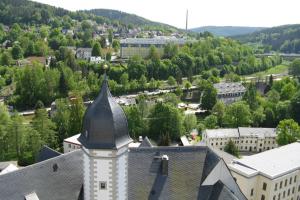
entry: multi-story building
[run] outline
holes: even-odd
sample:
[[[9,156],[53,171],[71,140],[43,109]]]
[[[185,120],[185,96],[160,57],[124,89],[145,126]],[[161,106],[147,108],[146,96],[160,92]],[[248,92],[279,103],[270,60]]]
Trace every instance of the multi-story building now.
[[[246,91],[246,88],[239,82],[227,82],[225,83],[218,83],[214,84],[214,87],[217,91],[217,98],[222,101],[226,104],[232,103],[241,99]]]
[[[120,50],[120,54],[121,58],[129,58],[136,55],[140,56],[144,58],[148,57],[150,52],[150,47],[152,46],[156,47],[158,53],[161,57],[163,54],[165,45],[169,43],[174,44],[181,46],[188,42],[184,39],[179,39],[171,37],[158,37],[156,38],[132,38],[122,39],[120,42],[120,46],[121,46]]]
[[[272,128],[256,128],[238,127],[240,128],[224,129],[205,129],[202,135],[202,140],[208,145],[218,149],[223,150],[228,142],[231,140],[233,141],[240,151],[259,152],[272,149],[277,147],[276,138],[276,129]]]
[[[233,176],[248,200],[300,200],[300,158],[299,154],[300,150],[300,141],[264,152],[254,155],[235,160],[229,166]]]

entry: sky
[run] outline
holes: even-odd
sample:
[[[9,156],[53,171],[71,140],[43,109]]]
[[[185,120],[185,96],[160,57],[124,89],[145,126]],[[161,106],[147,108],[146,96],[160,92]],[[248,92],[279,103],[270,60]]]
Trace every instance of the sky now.
[[[102,8],[118,10],[126,12],[140,16],[150,20],[165,23],[180,28],[185,28],[185,21],[186,9],[189,13],[188,28],[212,25],[221,26],[246,26],[269,27],[287,24],[295,24],[300,23],[300,14],[299,10],[300,4],[300,0],[33,0],[35,1],[74,11],[77,10]]]

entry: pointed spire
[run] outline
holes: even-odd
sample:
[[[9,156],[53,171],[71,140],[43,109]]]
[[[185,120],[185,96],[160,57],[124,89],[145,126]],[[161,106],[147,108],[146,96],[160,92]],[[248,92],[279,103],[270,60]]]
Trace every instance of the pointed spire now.
[[[117,103],[112,96],[110,92],[107,79],[106,72],[104,78],[99,95],[86,111],[84,116],[83,123],[83,128],[79,140],[85,148],[92,149],[117,149],[122,146],[128,144],[132,141],[128,133],[128,126],[126,117],[121,107]]]

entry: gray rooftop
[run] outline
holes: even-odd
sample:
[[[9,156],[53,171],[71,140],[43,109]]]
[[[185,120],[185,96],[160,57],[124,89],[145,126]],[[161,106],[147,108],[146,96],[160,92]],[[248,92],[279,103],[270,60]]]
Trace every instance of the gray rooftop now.
[[[221,94],[236,93],[242,93],[246,91],[246,88],[241,84],[243,83],[237,82],[225,82],[221,83],[218,83],[214,84],[214,88],[217,90],[217,94]]]
[[[125,39],[120,40],[121,45],[122,44],[150,44],[148,45],[154,44],[152,45],[158,44],[165,45],[163,44],[171,43],[183,45],[184,44],[187,42],[185,39],[169,38],[127,38]]]
[[[221,163],[225,163],[221,159],[206,146],[191,146],[189,147],[163,147],[141,148],[130,148],[128,172],[129,176],[128,182],[129,186],[129,190],[128,199],[172,199],[176,200],[187,199],[194,199],[203,200],[214,199],[210,197],[215,191],[208,195],[204,195],[204,189],[209,185],[214,185],[219,180],[226,182],[222,185],[236,185],[230,188],[236,194],[231,193],[235,198],[226,198],[229,199],[245,199],[245,198],[234,181],[228,169],[222,165],[224,170],[228,173],[218,173],[223,170],[218,170],[212,176],[211,172]],[[167,155],[169,159],[168,170],[168,176],[161,174],[161,159],[158,158],[164,155]],[[226,199],[224,198],[225,193],[220,192],[217,199]],[[202,185],[205,182],[209,183]]]
[[[237,127],[239,128],[212,129],[208,129],[204,130],[204,132],[207,136],[207,138],[231,138],[246,137],[261,138],[272,137],[276,137],[276,129],[274,128],[262,128],[242,127]]]
[[[230,168],[246,176],[250,177],[259,173],[260,174],[269,178],[272,179],[279,177],[296,170],[300,170],[300,158],[299,154],[300,150],[300,142],[296,142],[291,144],[280,147],[257,154],[250,156],[245,157],[241,159],[236,159],[232,165],[230,165]]]
[[[37,157],[37,162],[41,162],[47,160],[51,158],[53,158],[57,156],[61,155],[61,153],[56,151],[52,149],[47,146],[43,146],[39,153]]]
[[[111,94],[108,87],[108,82],[106,77],[102,84],[101,90],[98,96],[88,108],[85,113],[83,121],[83,127],[82,132],[78,140],[79,140],[84,147],[90,149],[116,149],[124,145],[128,144],[132,141],[129,135],[128,130],[128,126],[126,117],[123,110],[117,103],[114,98]]]
[[[128,193],[128,199],[132,200],[149,199],[170,199],[174,200],[179,199],[190,199],[207,200],[224,199],[233,200],[237,199],[244,200],[246,199],[235,182],[225,164],[215,153],[205,146],[194,146],[190,147],[158,147],[130,148],[129,152],[128,179],[129,190]],[[1,200],[23,200],[27,198],[36,196],[40,199],[45,200],[82,200],[83,169],[82,166],[82,150],[76,150],[47,160],[4,175],[0,176],[0,194]],[[161,173],[161,161],[160,156],[167,155],[169,159],[167,176]]]
[[[82,159],[82,150],[78,150],[70,153],[59,156],[15,171],[0,176],[0,196],[1,200],[24,200],[26,196],[34,192],[40,200],[77,200],[80,195],[83,180]]]

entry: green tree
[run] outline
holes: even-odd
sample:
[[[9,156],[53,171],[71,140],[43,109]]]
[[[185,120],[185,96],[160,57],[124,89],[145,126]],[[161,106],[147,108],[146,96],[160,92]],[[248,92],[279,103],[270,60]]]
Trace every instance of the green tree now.
[[[162,138],[168,134],[171,140],[175,140],[179,138],[182,135],[183,131],[183,119],[182,114],[177,108],[170,104],[161,103],[157,103],[152,110],[149,117],[149,132],[154,139],[162,140]]]
[[[143,75],[142,75],[139,80],[139,82],[138,80],[141,89],[144,90],[147,88],[147,80],[145,76]]]
[[[289,84],[285,84],[281,90],[280,96],[281,98],[281,100],[289,100],[293,97],[297,90],[295,86],[291,83],[287,83]]]
[[[73,135],[77,134],[81,132],[83,115],[84,115],[85,109],[82,98],[81,97],[77,95],[76,97],[71,100],[70,114],[69,127],[69,132],[70,136]]]
[[[11,122],[9,128],[8,143],[10,147],[9,147],[8,151],[10,155],[10,158],[16,158],[19,160],[21,156],[22,148],[23,143],[24,145],[24,140],[26,132],[25,126],[24,125],[24,121],[23,117],[16,113],[14,113],[11,118]]]
[[[176,94],[172,93],[168,93],[163,96],[164,102],[169,103],[170,103],[174,106],[177,107],[180,100],[179,99]]]
[[[218,118],[214,115],[210,115],[206,117],[205,116],[204,123],[205,127],[209,129],[214,129],[218,127]]]
[[[108,31],[108,40],[111,45],[113,41],[113,31],[114,30],[110,29]]]
[[[217,102],[212,109],[212,114],[216,116],[217,118],[218,126],[221,127],[223,126],[223,120],[225,113],[225,104],[221,101],[217,101]]]
[[[23,51],[22,47],[18,44],[14,44],[12,48],[12,51],[11,51],[13,59],[17,60],[18,59],[22,58],[23,56]]]
[[[57,99],[55,102],[56,109],[52,117],[52,121],[56,124],[56,128],[58,140],[58,142],[60,146],[63,144],[63,140],[69,136],[73,135],[71,134],[69,128],[70,130],[70,121],[69,123],[70,117],[70,107],[69,109],[70,102],[66,99]]]
[[[153,78],[151,78],[149,82],[149,84],[148,88],[153,91],[154,90],[157,88],[158,84],[158,82]]]
[[[270,90],[267,94],[267,100],[270,102],[275,103],[275,104],[279,102],[280,98],[280,94],[275,90],[274,89]]]
[[[110,53],[112,52],[107,52],[106,56],[105,57],[106,61],[111,61],[112,54]]]
[[[211,110],[217,101],[217,91],[213,86],[211,83],[207,82],[205,83],[207,84],[203,85],[203,89],[200,88],[201,91],[202,89],[201,98],[201,106],[202,108],[207,110]]]
[[[128,106],[130,107],[125,107],[124,110],[125,111],[128,122],[128,127],[130,136],[135,139],[137,140],[139,136],[143,136],[147,135],[147,124],[145,120],[144,120],[141,112],[138,106]]]
[[[37,131],[39,134],[42,142],[48,146],[53,148],[57,148],[58,144],[58,143],[55,130],[56,128],[55,124],[49,119],[47,111],[44,109],[38,109],[37,111],[36,109],[35,115],[32,121],[32,125],[33,129]]]
[[[185,115],[183,125],[184,123],[185,130],[188,135],[190,132],[191,131],[196,128],[197,128],[197,119],[195,115],[193,114],[187,114],[189,115]]]
[[[160,57],[158,51],[155,46],[151,45],[150,48],[149,55],[149,59],[150,59],[154,61],[160,60],[159,59]]]
[[[178,54],[178,45],[173,44],[169,43],[165,45],[164,50],[164,58],[166,58],[170,59],[174,57],[174,56]]]
[[[187,91],[188,90],[192,87],[192,85],[189,81],[185,81],[184,83],[184,87]]]
[[[229,141],[224,148],[224,151],[236,157],[239,157],[240,156],[239,151],[237,147],[232,140],[229,140]]]
[[[227,107],[225,111],[224,121],[224,125],[228,127],[237,128],[237,127],[248,126],[251,124],[251,114],[249,106],[244,102],[235,102]]]
[[[258,127],[262,125],[262,124],[265,120],[266,118],[266,114],[265,116],[264,110],[262,106],[261,106],[255,110],[252,114],[253,121],[253,125],[254,127]]]
[[[167,81],[168,85],[173,86],[177,85],[176,84],[176,80],[173,76],[169,76]]]
[[[23,150],[21,154],[21,158],[19,159],[19,163],[20,165],[24,165],[26,166],[32,164],[36,162],[36,158],[41,148],[43,143],[40,135],[36,130],[30,127],[26,127],[25,142],[23,146]]]
[[[291,113],[294,119],[299,123],[300,123],[300,91],[298,91],[291,100],[291,111],[292,111]]]
[[[95,57],[101,56],[101,47],[99,43],[100,42],[95,42],[94,46],[93,44],[92,52],[92,56],[97,56]]]
[[[147,70],[145,64],[143,62],[142,58],[138,56],[134,56],[129,59],[127,68],[128,70],[129,78],[132,79],[140,79],[141,76],[146,74]]]
[[[300,128],[298,124],[298,123],[291,119],[287,119],[280,121],[277,127],[277,143],[280,145],[284,145],[289,144],[295,142],[299,139],[300,139]]]
[[[5,160],[5,155],[6,157],[8,143],[7,138],[9,133],[9,129],[8,128],[10,124],[10,117],[7,108],[3,105],[0,104],[0,139],[0,160]]]
[[[300,77],[300,59],[296,59],[290,64],[289,68],[290,72],[290,74],[298,77],[299,75]]]
[[[116,53],[120,48],[120,42],[117,40],[113,40],[112,45],[113,48]]]
[[[123,73],[120,78],[120,83],[123,87],[125,91],[128,91],[129,87],[129,77],[127,73]]]
[[[1,65],[8,66],[11,64],[12,60],[12,58],[9,52],[5,52],[1,55],[0,60]]]
[[[256,87],[252,82],[248,87],[246,92],[243,97],[243,101],[244,99],[248,104],[250,107],[250,109],[254,110],[258,108],[259,104],[258,106],[257,93]]]

